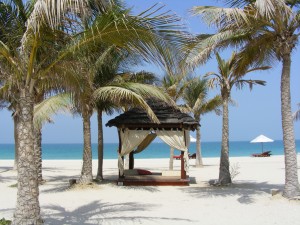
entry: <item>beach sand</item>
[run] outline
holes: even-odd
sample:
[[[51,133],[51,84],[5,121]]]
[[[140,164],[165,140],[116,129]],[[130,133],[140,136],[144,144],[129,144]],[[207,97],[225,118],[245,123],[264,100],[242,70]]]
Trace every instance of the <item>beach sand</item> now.
[[[40,187],[40,199],[41,213],[46,224],[110,224],[114,225],[121,224],[194,224],[217,225],[221,224],[242,225],[262,225],[277,224],[300,225],[300,201],[284,199],[280,194],[272,196],[270,193],[271,189],[283,189],[284,183],[284,161],[283,156],[272,156],[267,158],[235,157],[230,158],[231,165],[240,173],[234,178],[232,185],[227,187],[212,187],[208,185],[208,180],[218,178],[219,158],[204,158],[204,168],[194,168],[194,160],[190,161],[190,169],[191,185],[184,187],[166,186],[162,187],[150,186],[146,187],[130,186],[116,186],[117,173],[117,160],[104,160],[104,175],[106,180],[101,185],[94,185],[89,188],[78,188],[69,189],[69,179],[78,178],[81,170],[82,160],[43,160],[43,177],[48,181]],[[13,160],[0,160],[0,218],[12,219],[16,200],[17,187],[9,187],[16,183],[16,171],[12,170]],[[136,159],[135,167],[157,172],[168,169],[168,159]],[[97,169],[97,161],[93,160],[93,170],[95,176]],[[175,160],[175,169],[179,170],[180,162]],[[298,166],[300,162],[300,158],[298,154]]]

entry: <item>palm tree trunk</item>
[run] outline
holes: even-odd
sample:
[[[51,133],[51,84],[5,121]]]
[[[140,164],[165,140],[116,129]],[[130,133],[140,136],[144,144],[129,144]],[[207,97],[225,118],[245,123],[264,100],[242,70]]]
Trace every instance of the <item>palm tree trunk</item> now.
[[[87,184],[92,182],[93,177],[92,176],[92,158],[91,139],[91,134],[90,121],[91,113],[84,112],[83,115],[83,133],[84,137],[83,162],[81,174],[81,176],[79,180],[79,183],[83,184]]]
[[[229,168],[229,120],[228,103],[229,95],[224,94],[223,96],[222,94],[223,102],[223,113],[222,140],[221,155],[220,159],[219,178],[219,183],[222,185],[230,184],[232,182],[231,179]]]
[[[17,170],[18,168],[18,154],[19,142],[18,133],[19,119],[17,114],[18,112],[17,110],[16,113],[15,113],[13,118],[14,120],[14,133],[15,149],[14,166],[14,170]]]
[[[174,149],[172,146],[170,149],[170,155],[169,166],[169,170],[173,170],[174,158],[173,159],[174,155]]]
[[[104,145],[103,138],[103,133],[102,116],[102,109],[98,109],[97,111],[98,129],[98,168],[97,173],[96,180],[101,181],[103,180],[103,143]]]
[[[299,182],[298,180],[297,165],[296,148],[295,144],[294,129],[291,108],[290,83],[290,77],[291,57],[290,53],[283,56],[283,66],[281,80],[281,108],[282,120],[283,138],[285,157],[285,185],[283,193],[283,196],[287,198],[291,198],[296,196],[300,194]]]
[[[201,133],[200,126],[197,126],[196,135],[196,167],[203,167],[203,163],[201,149]]]
[[[35,128],[34,133],[35,133],[34,148],[36,156],[36,162],[38,173],[38,180],[39,184],[41,184],[43,183],[42,170],[42,133],[41,129],[37,128]]]
[[[19,144],[18,177],[18,182],[17,203],[12,224],[16,225],[23,224],[32,224],[37,225],[42,224],[40,213],[39,196],[39,192],[37,172],[37,167],[35,163],[34,141],[33,120],[33,113],[34,99],[27,89],[21,91],[21,95],[19,103],[20,110],[18,132]]]

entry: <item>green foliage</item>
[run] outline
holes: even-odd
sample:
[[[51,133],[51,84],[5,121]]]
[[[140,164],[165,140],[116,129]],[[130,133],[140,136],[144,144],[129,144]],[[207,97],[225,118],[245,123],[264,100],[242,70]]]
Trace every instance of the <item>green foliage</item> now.
[[[188,85],[184,92],[183,98],[185,102],[192,111],[194,115],[196,120],[199,120],[201,115],[203,115],[212,111],[214,111],[218,116],[221,112],[220,111],[220,106],[222,105],[222,101],[220,96],[218,95],[210,99],[208,99],[209,88],[208,86],[207,79],[203,79],[199,78],[200,79],[192,79],[192,81],[189,86]]]
[[[205,75],[205,77],[211,77],[208,83],[210,87],[219,86],[221,90],[221,94],[222,98],[226,97],[229,98],[232,87],[235,86],[239,89],[242,89],[246,85],[250,86],[249,87],[251,91],[254,85],[265,85],[267,82],[260,80],[246,80],[242,78],[248,73],[259,70],[266,70],[271,67],[266,66],[254,67],[250,64],[245,65],[241,68],[238,54],[233,51],[231,58],[226,61],[220,57],[219,53],[216,53],[216,56],[218,64],[218,73],[210,72]]]
[[[0,220],[0,225],[10,225],[11,223],[11,221],[9,220],[5,220],[7,219],[3,218],[1,219]]]

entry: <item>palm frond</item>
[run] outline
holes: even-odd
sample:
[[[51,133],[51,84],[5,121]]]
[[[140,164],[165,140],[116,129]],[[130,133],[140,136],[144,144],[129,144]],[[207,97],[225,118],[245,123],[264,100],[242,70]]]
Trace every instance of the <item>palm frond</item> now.
[[[293,118],[295,121],[299,121],[300,119],[300,104],[298,104],[299,109],[293,114]]]
[[[266,84],[266,82],[261,80],[244,80],[240,79],[235,82],[235,86],[239,89],[241,89],[246,85],[248,85],[250,90],[252,90],[253,86],[256,85],[260,85],[265,86]]]
[[[231,7],[237,7],[241,8],[245,6],[254,2],[256,1],[254,0],[225,0],[226,5],[227,4]]]
[[[205,23],[209,25],[209,26],[214,25],[218,27],[219,28],[229,23],[245,24],[249,24],[250,22],[247,16],[247,15],[242,9],[238,8],[223,8],[211,6],[196,6],[198,7],[193,7],[192,11],[193,15],[200,15]]]
[[[138,83],[134,83],[127,82],[119,84],[117,84],[121,87],[125,88],[134,92],[141,96],[145,99],[149,99],[154,98],[165,102],[172,106],[176,107],[176,103],[167,95],[159,88],[152,85]]]
[[[218,116],[221,115],[221,111],[220,107],[221,107],[223,103],[222,101],[222,97],[220,95],[216,95],[216,96],[210,99],[205,102],[204,102],[199,111],[200,111],[202,115],[210,112],[214,111]]]
[[[246,42],[245,45],[238,54],[237,57],[237,62],[238,60],[237,66],[234,71],[238,74],[242,74],[246,73],[250,65],[255,68],[260,67],[262,66],[260,65],[272,65],[274,61],[277,61],[277,56],[276,49],[271,41],[275,38],[273,33],[263,33],[265,34],[257,37],[256,37],[252,40]],[[267,69],[267,66],[264,68],[262,69]]]
[[[106,102],[110,102],[119,106],[124,106],[128,105],[138,107],[140,107],[144,109],[151,120],[156,123],[160,123],[158,119],[143,97],[133,91],[123,87],[113,86],[108,86],[97,89],[94,93],[94,97],[97,101]]]
[[[11,53],[11,52],[8,46],[0,40],[0,56],[3,56],[12,67],[17,68],[17,64],[18,65],[13,56]]]
[[[211,56],[215,51],[218,51],[228,47],[228,46],[233,45],[233,43],[236,45],[243,43],[244,39],[249,37],[249,30],[247,29],[243,29],[232,31],[234,30],[227,29],[226,30],[222,30],[217,33],[213,35],[208,35],[207,38],[203,39],[199,39],[198,43],[191,46],[186,55],[185,61],[189,66],[189,67],[193,68],[206,62]]]
[[[34,111],[34,125],[39,128],[41,128],[45,123],[50,122],[52,121],[51,117],[59,113],[60,112],[70,113],[70,111],[72,107],[71,98],[70,94],[60,94],[48,98],[36,105],[35,104]]]
[[[158,80],[157,76],[153,73],[145,71],[139,71],[141,72],[133,73],[125,73],[121,74],[125,81],[137,83],[152,84],[154,84],[159,81]]]
[[[273,67],[267,66],[262,66],[260,67],[251,68],[245,72],[248,73],[255,71],[262,70],[267,70]]]
[[[289,18],[292,13],[292,12],[291,8],[287,5],[285,0],[256,0],[253,4],[255,7],[260,16],[264,17],[270,20],[271,19],[275,18],[279,10],[281,13],[281,15],[285,15],[286,18]]]
[[[95,48],[93,47],[104,43],[108,45],[114,45],[117,47],[125,49],[130,53],[138,54],[144,60],[148,62],[153,62],[167,70],[173,70],[170,68],[175,68],[177,58],[180,54],[179,50],[176,55],[174,53],[178,46],[185,40],[184,35],[181,35],[182,32],[178,31],[178,26],[171,23],[178,20],[172,15],[160,15],[149,18],[128,15],[125,11],[116,11],[112,10],[96,18],[91,27],[74,39],[74,42],[67,46],[54,61],[47,66],[50,68],[63,59],[69,57],[78,52],[88,52]],[[49,71],[46,69],[45,74]]]

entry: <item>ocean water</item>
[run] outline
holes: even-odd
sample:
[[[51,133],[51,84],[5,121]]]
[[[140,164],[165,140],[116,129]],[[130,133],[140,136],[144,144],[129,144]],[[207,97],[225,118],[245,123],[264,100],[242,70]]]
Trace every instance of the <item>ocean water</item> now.
[[[83,149],[83,144],[42,144],[42,151],[43,159],[60,159],[64,160],[71,159],[82,159]],[[254,153],[261,153],[261,143],[254,144],[244,141],[234,141],[230,143],[230,157],[249,156]],[[170,151],[170,147],[163,143],[152,143],[149,147],[142,152],[135,155],[135,158],[169,158]],[[202,153],[203,157],[220,157],[221,142],[202,142]],[[283,141],[274,141],[273,143],[264,143],[264,150],[272,151],[272,155],[283,155]],[[118,143],[106,143],[104,146],[104,159],[117,159],[117,155]],[[14,144],[0,144],[0,159],[14,159]],[[93,155],[93,159],[97,159],[97,144],[92,144]],[[190,153],[194,153],[196,151],[196,147],[195,143],[191,143],[189,151]],[[297,140],[296,143],[297,149],[297,153],[300,153],[300,140]],[[175,155],[180,154],[181,151],[175,150]]]

